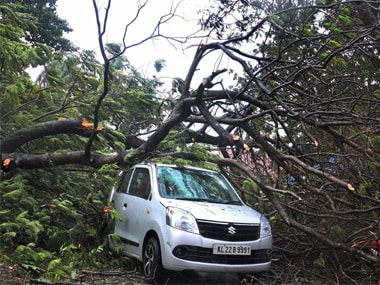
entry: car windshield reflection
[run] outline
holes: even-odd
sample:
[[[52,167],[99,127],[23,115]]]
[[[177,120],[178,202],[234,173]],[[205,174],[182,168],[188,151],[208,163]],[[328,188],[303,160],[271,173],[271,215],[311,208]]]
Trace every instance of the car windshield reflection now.
[[[170,167],[165,166],[157,168],[159,191],[161,197],[166,198],[202,202],[240,205],[241,203],[239,198],[225,178],[220,173],[205,171],[194,169]]]

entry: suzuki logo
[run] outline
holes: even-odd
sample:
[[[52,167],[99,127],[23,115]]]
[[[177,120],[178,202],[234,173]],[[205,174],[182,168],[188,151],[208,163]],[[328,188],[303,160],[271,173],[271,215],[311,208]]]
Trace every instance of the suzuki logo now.
[[[235,228],[232,226],[231,225],[228,229],[228,233],[232,235],[236,234],[236,228]]]

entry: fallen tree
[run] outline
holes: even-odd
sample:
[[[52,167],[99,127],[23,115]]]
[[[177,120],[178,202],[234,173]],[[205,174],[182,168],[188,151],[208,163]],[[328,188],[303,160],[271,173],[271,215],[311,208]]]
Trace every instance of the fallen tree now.
[[[139,161],[158,158],[209,161],[219,164],[221,168],[241,189],[241,195],[247,203],[270,216],[275,235],[275,263],[292,265],[291,272],[301,267],[304,280],[308,280],[324,271],[327,280],[370,283],[379,277],[377,248],[370,245],[379,238],[379,168],[380,133],[379,56],[379,7],[377,1],[338,1],[327,4],[310,2],[302,6],[292,0],[287,4],[266,2],[249,5],[244,1],[222,1],[215,11],[205,11],[202,23],[210,31],[208,41],[197,45],[193,61],[186,76],[172,93],[163,98],[154,93],[155,80],[146,81],[129,65],[123,55],[128,48],[124,41],[120,46],[103,44],[102,28],[97,8],[99,39],[104,63],[101,69],[89,53],[77,61],[67,76],[67,82],[45,81],[43,88],[58,90],[52,100],[42,89],[28,93],[37,96],[31,99],[23,93],[21,105],[2,112],[10,127],[4,128],[0,148],[4,180],[24,177],[23,170],[48,169],[55,173],[75,167],[91,172],[90,194],[106,191],[111,184],[110,173],[120,167],[127,167]],[[37,122],[13,125],[20,118],[11,116],[35,105],[36,100],[47,107],[50,101],[59,102],[51,111],[29,109],[29,118],[38,118]],[[56,194],[64,192],[60,185],[55,190],[51,181],[36,184],[34,188]],[[229,62],[221,61],[208,69],[201,64],[214,54],[223,55]],[[107,183],[101,191],[97,185],[100,173],[106,173]],[[15,201],[7,191],[4,207]],[[201,72],[206,75],[200,83],[196,81],[195,76]],[[92,123],[73,117],[81,115],[91,119]],[[85,59],[92,59],[93,68],[87,68]],[[117,69],[117,60],[124,64],[122,69]],[[93,82],[94,78],[101,78],[101,85]],[[96,96],[85,97],[82,90]],[[225,87],[224,81],[233,82]],[[152,37],[163,36],[156,32]],[[109,0],[107,11],[112,7]],[[134,74],[129,77],[122,72]],[[64,95],[60,101],[57,94]],[[233,70],[228,69],[233,61]]]

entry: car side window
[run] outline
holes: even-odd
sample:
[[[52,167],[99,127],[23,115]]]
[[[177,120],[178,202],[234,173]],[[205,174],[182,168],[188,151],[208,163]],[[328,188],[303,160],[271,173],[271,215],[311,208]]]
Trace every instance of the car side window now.
[[[148,199],[150,192],[150,184],[151,186],[150,179],[149,170],[146,168],[136,168],[133,174],[128,194],[132,195],[146,199]]]
[[[130,179],[132,175],[132,170],[128,170],[130,171],[123,172],[121,176],[121,179],[119,185],[116,190],[116,192],[123,193],[127,193],[127,189],[129,184]]]

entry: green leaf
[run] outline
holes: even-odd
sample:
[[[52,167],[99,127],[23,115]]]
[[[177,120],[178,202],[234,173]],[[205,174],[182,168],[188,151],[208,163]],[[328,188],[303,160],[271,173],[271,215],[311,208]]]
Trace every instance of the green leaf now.
[[[112,43],[108,43],[107,42],[106,47],[107,52],[108,52],[113,56],[120,54],[121,50],[121,44]]]
[[[12,231],[11,232],[7,232],[1,235],[1,239],[5,240],[3,241],[8,241],[15,237],[16,237],[17,233]]]
[[[324,260],[323,255],[324,254],[320,253],[320,256],[313,261],[313,265],[321,267],[323,267],[324,269],[325,265],[325,258]]]
[[[270,14],[267,16],[267,20],[271,22],[273,22],[277,24],[282,26],[283,24],[284,26],[284,23],[278,15],[274,14]]]
[[[332,47],[338,48],[341,47],[341,44],[338,42],[334,40],[329,40],[328,44]]]
[[[347,25],[351,24],[352,22],[350,18],[350,17],[342,15],[339,15],[337,19],[338,19],[338,21]]]
[[[12,222],[4,222],[0,224],[0,228],[4,230],[8,231],[16,229],[19,229],[20,227],[20,225],[16,223]]]
[[[54,259],[49,262],[47,269],[49,271],[53,271],[60,267],[62,263],[62,259],[60,258],[56,258],[58,259]]]
[[[311,31],[312,30],[306,29],[303,30],[304,35],[309,37],[314,35],[313,34]]]
[[[255,192],[259,190],[258,186],[256,182],[252,180],[246,180],[248,179],[244,180],[242,188],[247,191],[250,192],[255,191]]]
[[[165,67],[166,63],[167,62],[163,59],[159,59],[154,62],[154,67],[157,72],[159,72]]]
[[[3,199],[13,202],[15,202],[19,200],[22,196],[23,192],[21,189],[18,189],[14,190],[10,192],[6,193],[2,195]]]
[[[0,217],[4,216],[2,217],[6,216],[4,217],[8,216],[11,211],[7,209],[5,210],[0,210]]]

